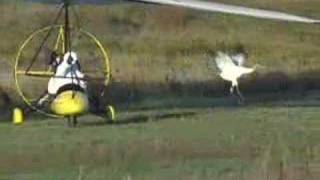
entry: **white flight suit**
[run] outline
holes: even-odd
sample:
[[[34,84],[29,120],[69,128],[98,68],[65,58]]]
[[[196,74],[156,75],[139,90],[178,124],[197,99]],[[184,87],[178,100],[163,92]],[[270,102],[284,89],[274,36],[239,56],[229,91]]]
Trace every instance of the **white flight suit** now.
[[[63,60],[57,67],[56,71],[53,77],[50,78],[48,85],[48,93],[51,95],[56,95],[59,89],[64,86],[70,84],[76,85],[80,86],[83,90],[87,90],[87,85],[86,81],[83,80],[84,76],[84,75],[79,69],[77,61],[78,61],[77,56],[77,54],[73,52],[69,52],[64,55]],[[73,60],[68,62],[69,58]]]
[[[37,103],[37,106],[41,106],[47,101],[51,101],[50,99],[54,98],[57,94],[60,88],[66,85],[77,85],[81,87],[84,91],[87,91],[87,84],[85,80],[83,79],[84,75],[79,69],[78,63],[77,54],[73,52],[69,52],[65,54],[61,63],[59,58],[55,59],[58,65],[56,68],[55,74],[50,78],[48,84],[47,93],[43,96],[41,97]]]

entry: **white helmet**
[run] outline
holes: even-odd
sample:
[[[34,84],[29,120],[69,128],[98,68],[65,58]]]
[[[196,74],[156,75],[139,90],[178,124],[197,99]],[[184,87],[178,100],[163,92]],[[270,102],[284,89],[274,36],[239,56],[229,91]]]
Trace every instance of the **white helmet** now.
[[[71,51],[69,52],[67,52],[64,56],[63,61],[66,62],[71,65],[71,64],[75,64],[78,60],[77,55],[75,52]]]

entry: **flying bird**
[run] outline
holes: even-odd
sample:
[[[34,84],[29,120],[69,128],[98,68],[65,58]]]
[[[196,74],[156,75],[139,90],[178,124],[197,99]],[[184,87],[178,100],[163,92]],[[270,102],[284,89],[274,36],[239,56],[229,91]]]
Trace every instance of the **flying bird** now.
[[[239,102],[243,102],[244,98],[241,92],[240,92],[238,80],[243,75],[252,73],[256,70],[257,66],[257,65],[251,68],[243,66],[245,62],[246,58],[246,54],[243,53],[239,53],[234,55],[230,55],[222,52],[218,52],[215,58],[215,61],[217,66],[220,71],[219,76],[223,79],[227,81],[231,82],[230,92],[233,96],[234,94],[235,89],[237,94],[236,94],[239,98]]]

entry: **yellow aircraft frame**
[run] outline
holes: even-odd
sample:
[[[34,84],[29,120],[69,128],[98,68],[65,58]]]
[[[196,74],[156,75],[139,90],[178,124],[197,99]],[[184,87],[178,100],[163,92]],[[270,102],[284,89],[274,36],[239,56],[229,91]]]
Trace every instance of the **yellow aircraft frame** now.
[[[61,116],[54,114],[46,112],[33,106],[30,99],[26,97],[21,88],[19,83],[19,79],[18,76],[20,75],[24,75],[36,77],[49,77],[53,76],[53,72],[49,71],[30,71],[26,72],[25,70],[19,70],[19,63],[21,59],[21,55],[24,50],[30,42],[33,39],[38,35],[45,32],[49,31],[55,28],[59,28],[59,32],[55,45],[54,49],[57,50],[61,44],[63,53],[65,51],[64,42],[64,25],[55,25],[53,26],[49,26],[39,29],[35,31],[27,37],[25,41],[23,42],[18,51],[15,58],[14,73],[15,82],[16,88],[19,94],[27,105],[38,112],[51,117],[61,117]],[[93,41],[102,54],[105,66],[103,70],[104,76],[104,85],[106,86],[109,84],[111,72],[110,67],[110,61],[108,56],[107,51],[103,46],[101,42],[91,33],[82,29],[79,29],[79,32],[83,34]]]

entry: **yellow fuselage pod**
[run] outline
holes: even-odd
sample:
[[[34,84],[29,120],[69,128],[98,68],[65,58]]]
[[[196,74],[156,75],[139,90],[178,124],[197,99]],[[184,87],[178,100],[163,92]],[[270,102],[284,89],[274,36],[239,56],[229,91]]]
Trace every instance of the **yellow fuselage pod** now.
[[[51,110],[58,115],[67,116],[77,116],[87,112],[89,108],[89,101],[87,96],[84,92],[67,90],[62,92],[58,95],[57,96],[51,104]]]

